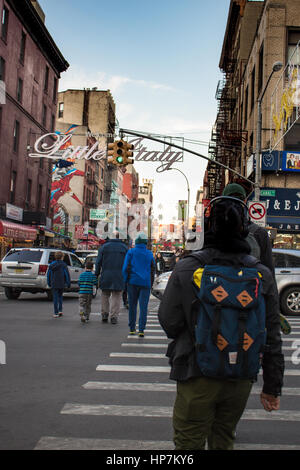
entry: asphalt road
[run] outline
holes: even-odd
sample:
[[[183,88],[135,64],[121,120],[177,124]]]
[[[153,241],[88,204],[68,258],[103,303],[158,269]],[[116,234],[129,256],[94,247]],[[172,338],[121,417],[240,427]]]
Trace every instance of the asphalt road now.
[[[99,314],[100,297],[94,300],[90,324],[82,324],[79,319],[77,294],[67,294],[64,298],[64,317],[52,318],[52,305],[44,295],[23,294],[17,301],[8,301],[0,291],[0,344],[6,347],[5,364],[0,364],[0,450],[52,450],[56,449],[105,450],[146,450],[153,449],[172,450],[172,408],[175,396],[175,384],[169,380],[169,367],[165,354],[168,342],[157,321],[158,300],[151,298],[145,338],[128,337],[127,310],[123,308],[117,325],[102,323]],[[300,449],[299,423],[300,419],[300,367],[291,361],[296,339],[300,339],[300,318],[294,318],[292,335],[283,336],[286,359],[286,376],[280,412],[269,414],[262,409],[259,400],[261,377],[255,385],[243,417],[238,426],[236,449]]]

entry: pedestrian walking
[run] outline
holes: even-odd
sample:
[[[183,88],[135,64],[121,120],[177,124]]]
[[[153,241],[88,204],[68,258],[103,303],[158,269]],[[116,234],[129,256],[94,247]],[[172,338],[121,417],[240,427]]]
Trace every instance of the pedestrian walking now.
[[[53,301],[54,311],[53,317],[55,318],[63,316],[63,292],[65,287],[69,288],[71,283],[70,278],[69,272],[66,264],[63,260],[64,254],[59,251],[55,253],[55,260],[49,266],[47,273],[47,281],[48,285],[52,290]]]
[[[122,241],[117,234],[115,239],[107,239],[106,241],[99,249],[95,267],[95,273],[97,277],[100,275],[100,279],[99,286],[101,290],[101,308],[102,322],[107,323],[109,318],[112,324],[117,324],[121,305],[122,295],[125,285],[122,273],[122,268],[127,251],[127,247]]]
[[[189,449],[205,449],[206,442],[210,450],[228,450],[233,448],[235,430],[246,406],[252,385],[256,380],[261,362],[263,370],[263,386],[260,398],[263,408],[269,412],[279,409],[281,391],[283,383],[284,359],[282,354],[278,297],[274,277],[269,269],[249,254],[251,249],[246,240],[249,220],[246,205],[239,199],[221,196],[211,201],[207,228],[203,249],[188,256],[177,263],[168,283],[159,308],[159,320],[168,337],[172,339],[167,352],[171,367],[170,378],[177,381],[177,391],[173,414],[174,441],[176,450]]]
[[[93,287],[97,285],[98,281],[97,278],[93,272],[93,261],[86,261],[85,267],[85,271],[80,274],[78,282],[79,288],[79,312],[81,320],[84,323],[89,322],[89,319],[91,311],[91,307],[93,296]]]
[[[155,261],[152,253],[153,252],[147,249],[148,237],[143,233],[139,233],[135,241],[135,247],[129,250],[127,253],[123,267],[123,276],[127,286],[129,309],[129,324],[130,334],[136,334],[136,328],[137,306],[139,303],[139,337],[144,337],[144,332],[147,320],[147,312],[150,295],[155,273]]]

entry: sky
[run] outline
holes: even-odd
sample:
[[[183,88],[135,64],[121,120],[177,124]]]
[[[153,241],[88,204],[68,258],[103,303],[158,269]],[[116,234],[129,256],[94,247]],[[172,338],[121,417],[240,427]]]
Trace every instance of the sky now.
[[[218,81],[223,78],[219,68],[219,63],[228,15],[230,0],[84,0],[38,0],[46,15],[46,26],[63,55],[70,65],[69,69],[61,75],[59,92],[71,88],[79,89],[97,87],[102,90],[110,89],[116,106],[116,115],[120,128],[161,135],[179,137],[185,140],[175,142],[208,157],[208,144],[217,112],[217,102],[215,97]],[[153,205],[155,218],[162,214],[162,223],[173,223],[177,218],[177,200],[187,200],[187,181],[179,171],[156,172],[157,162],[136,162],[135,167],[139,174],[141,185],[143,178],[153,179]],[[207,164],[206,160],[185,152],[183,161],[173,165],[186,175],[190,189],[190,217],[193,212],[197,191],[203,184],[204,172]],[[163,145],[146,140],[142,143],[149,150],[163,151]]]

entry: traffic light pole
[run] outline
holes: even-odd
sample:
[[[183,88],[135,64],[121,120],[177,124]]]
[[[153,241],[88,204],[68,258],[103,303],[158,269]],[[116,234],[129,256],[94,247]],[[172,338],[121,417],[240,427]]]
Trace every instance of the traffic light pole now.
[[[122,139],[123,134],[135,136],[144,138],[174,147],[180,150],[184,151],[202,158],[207,160],[237,175],[241,178],[250,183],[254,186],[254,182],[250,180],[236,171],[229,167],[217,161],[203,155],[194,151],[170,142],[167,142],[161,139],[156,138],[149,135],[134,131],[126,129],[120,129],[119,131]]]

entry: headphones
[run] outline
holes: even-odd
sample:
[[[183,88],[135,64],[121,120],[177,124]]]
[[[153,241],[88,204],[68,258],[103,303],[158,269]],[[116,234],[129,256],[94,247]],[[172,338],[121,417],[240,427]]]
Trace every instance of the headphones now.
[[[211,213],[211,209],[214,204],[219,202],[222,201],[231,201],[239,204],[239,206],[243,208],[243,212],[244,216],[242,219],[242,235],[246,236],[248,233],[248,227],[250,222],[250,218],[248,208],[246,204],[240,199],[232,196],[220,196],[213,198],[209,203],[204,212],[204,219],[206,222],[208,231],[211,227],[211,222],[210,217]]]

